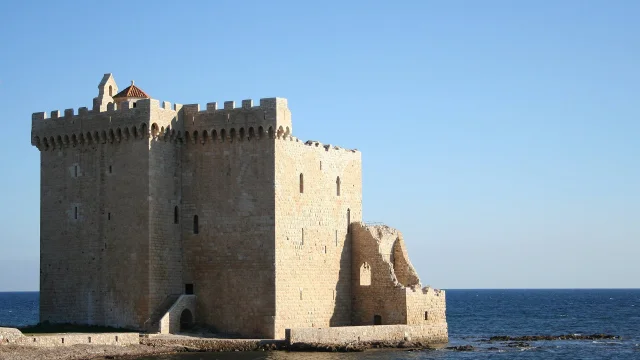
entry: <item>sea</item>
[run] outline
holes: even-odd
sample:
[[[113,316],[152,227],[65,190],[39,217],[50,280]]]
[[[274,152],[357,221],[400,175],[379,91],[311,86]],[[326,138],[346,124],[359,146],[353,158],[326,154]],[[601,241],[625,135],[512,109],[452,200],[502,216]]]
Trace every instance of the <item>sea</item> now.
[[[455,290],[447,290],[447,318],[449,326],[450,347],[469,345],[473,346],[473,351],[459,351],[448,349],[409,351],[401,349],[395,350],[371,350],[359,353],[290,353],[281,351],[269,352],[188,353],[140,358],[146,360],[300,360],[304,359],[315,360],[348,359],[359,360],[422,359],[629,359],[640,360],[640,289],[581,289]],[[0,326],[21,326],[38,323],[38,292],[33,292],[0,293]],[[562,334],[603,334],[618,335],[620,339],[604,340],[567,340],[529,341],[514,347],[512,342],[485,341],[493,336],[558,335]]]

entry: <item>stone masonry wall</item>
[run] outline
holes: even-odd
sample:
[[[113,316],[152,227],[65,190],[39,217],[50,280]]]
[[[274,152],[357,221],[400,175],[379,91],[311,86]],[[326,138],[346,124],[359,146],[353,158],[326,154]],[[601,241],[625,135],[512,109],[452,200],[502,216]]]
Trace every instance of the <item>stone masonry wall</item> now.
[[[274,192],[273,187],[274,141],[265,135],[261,138],[227,138],[204,142],[186,142],[182,152],[182,204],[180,208],[180,219],[184,249],[184,282],[192,284],[197,298],[197,321],[212,326],[222,332],[239,334],[246,337],[273,338],[273,317],[275,313]],[[198,217],[197,235],[194,230],[195,215]]]
[[[435,344],[443,344],[448,342],[448,338],[446,324],[427,324],[418,326],[404,325],[360,326],[321,328],[298,328],[287,330],[287,342],[292,345],[299,344],[311,344],[315,343],[324,344],[334,344],[336,345],[359,342],[378,342],[383,341],[397,343],[404,341],[417,341]]]
[[[362,216],[361,180],[361,153],[312,142],[305,144],[292,137],[283,137],[275,142],[276,244],[276,314],[275,338],[284,338],[286,328],[301,327],[322,327],[350,325],[351,301],[350,269],[351,263],[351,241],[348,233],[349,222],[360,221]],[[337,181],[339,177],[340,191],[338,196]]]
[[[179,140],[166,134],[171,131],[182,130],[182,124],[178,119],[178,112],[152,105],[150,124],[149,155],[149,219],[149,308],[152,313],[157,310],[164,300],[173,295],[180,294],[184,292],[182,258],[183,256],[181,226],[179,222],[175,224],[174,213],[175,206],[179,209],[182,198],[181,183],[182,168],[181,159],[182,144]],[[149,325],[148,321],[145,328]]]
[[[108,113],[34,121],[34,133],[44,139],[52,139],[46,147],[41,143],[41,234],[40,321],[71,322],[82,324],[101,324],[119,327],[137,328],[143,323],[148,311],[148,274],[144,264],[148,263],[148,155],[148,142],[140,137],[110,137],[114,132],[107,129],[115,124],[124,124],[139,129],[139,119],[145,117],[145,109]],[[79,140],[85,129],[87,136]]]

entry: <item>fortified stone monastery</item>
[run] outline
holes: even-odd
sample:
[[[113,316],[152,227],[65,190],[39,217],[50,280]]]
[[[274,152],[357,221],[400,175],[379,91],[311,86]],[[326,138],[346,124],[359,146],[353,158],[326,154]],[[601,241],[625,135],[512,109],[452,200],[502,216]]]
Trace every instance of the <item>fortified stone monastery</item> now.
[[[40,321],[100,325],[171,334],[195,323],[223,333],[255,338],[285,338],[286,329],[405,324],[413,326],[414,335],[446,342],[445,292],[423,286],[408,258],[401,232],[386,226],[368,226],[362,222],[362,177],[360,152],[313,141],[302,142],[292,135],[293,126],[286,98],[263,98],[257,104],[245,99],[238,108],[233,101],[226,101],[220,109],[215,102],[205,106],[161,103],[133,84],[120,92],[112,74],[104,74],[91,108],[33,113],[31,141],[41,152]]]

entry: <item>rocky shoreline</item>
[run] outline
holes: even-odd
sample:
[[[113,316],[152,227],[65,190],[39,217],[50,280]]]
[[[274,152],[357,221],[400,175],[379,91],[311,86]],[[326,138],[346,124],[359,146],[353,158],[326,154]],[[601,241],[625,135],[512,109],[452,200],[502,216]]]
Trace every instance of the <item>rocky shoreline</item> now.
[[[359,352],[371,349],[400,349],[412,351],[418,351],[442,349],[446,351],[499,351],[500,347],[477,348],[470,344],[445,347],[445,344],[437,345],[415,341],[391,342],[387,341],[373,342],[358,342],[339,344],[311,343],[304,343],[288,344],[282,340],[233,339],[211,338],[201,338],[186,336],[141,336],[139,344],[119,346],[115,345],[95,345],[83,344],[68,346],[40,347],[7,343],[0,346],[0,360],[24,360],[31,359],[54,360],[82,360],[131,359],[153,355],[172,354],[184,352],[221,352],[244,351],[285,351],[308,352]],[[528,342],[567,340],[619,340],[620,336],[607,334],[564,334],[560,335],[492,336],[488,339],[480,339],[475,342],[488,344],[499,343],[502,348],[527,348],[533,346]]]

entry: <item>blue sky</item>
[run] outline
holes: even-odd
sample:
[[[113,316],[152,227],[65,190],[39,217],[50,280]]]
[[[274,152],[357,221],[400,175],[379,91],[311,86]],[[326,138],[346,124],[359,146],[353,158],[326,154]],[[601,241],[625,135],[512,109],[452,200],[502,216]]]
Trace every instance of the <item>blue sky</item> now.
[[[132,80],[154,98],[179,103],[198,103],[278,96],[290,99],[295,136],[362,150],[363,165],[363,204],[365,221],[384,222],[403,231],[413,262],[425,283],[441,288],[614,287],[640,287],[640,2],[634,1],[484,1],[335,1],[203,2],[186,5],[173,1],[108,3],[79,2],[3,2],[0,8],[0,96],[5,134],[0,160],[4,174],[0,178],[2,232],[0,236],[0,291],[38,289],[39,225],[39,152],[30,145],[31,112],[90,106],[103,73],[111,72],[122,89]]]

